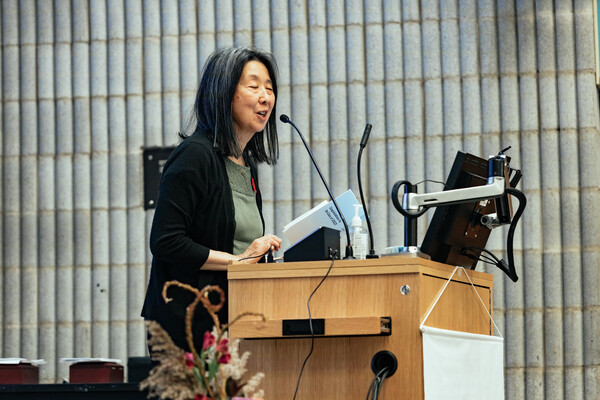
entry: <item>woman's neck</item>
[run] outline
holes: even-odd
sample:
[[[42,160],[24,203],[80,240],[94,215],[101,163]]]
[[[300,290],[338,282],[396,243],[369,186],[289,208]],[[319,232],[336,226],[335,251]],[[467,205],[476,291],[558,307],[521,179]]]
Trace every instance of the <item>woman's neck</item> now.
[[[230,155],[228,158],[235,163],[242,166],[246,166],[245,160],[244,159],[242,154],[240,157],[235,157]]]

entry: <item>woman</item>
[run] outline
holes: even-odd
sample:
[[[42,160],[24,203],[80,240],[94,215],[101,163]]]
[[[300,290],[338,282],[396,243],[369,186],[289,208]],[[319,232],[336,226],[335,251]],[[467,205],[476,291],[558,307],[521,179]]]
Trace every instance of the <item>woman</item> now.
[[[166,305],[161,295],[165,281],[176,280],[201,289],[208,284],[220,286],[227,294],[227,264],[233,260],[256,264],[267,252],[279,250],[282,240],[274,235],[265,235],[256,163],[263,162],[275,164],[278,152],[275,109],[277,90],[276,63],[270,54],[254,49],[229,47],[220,49],[213,53],[206,62],[197,94],[194,109],[196,120],[195,129],[190,136],[181,135],[183,140],[173,152],[164,166],[150,238],[150,246],[153,256],[152,268],[142,315],[145,319],[158,321],[180,348],[187,349],[184,326],[185,307],[193,300],[193,295],[175,287],[170,288],[168,293],[174,300]],[[200,305],[196,311],[194,326],[195,346],[199,345],[205,331],[212,329],[213,321]],[[222,323],[227,321],[227,302],[218,314]]]

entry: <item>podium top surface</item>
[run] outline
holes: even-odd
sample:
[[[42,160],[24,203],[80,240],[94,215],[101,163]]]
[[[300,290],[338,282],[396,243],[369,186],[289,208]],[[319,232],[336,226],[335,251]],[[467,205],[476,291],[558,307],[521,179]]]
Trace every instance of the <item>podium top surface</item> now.
[[[335,260],[330,276],[380,275],[395,274],[417,273],[435,276],[448,279],[456,267],[409,255],[394,255],[381,257],[376,259]],[[323,276],[329,268],[331,260],[318,261],[277,263],[248,264],[242,263],[231,263],[228,268],[228,280],[288,278],[297,278]],[[466,270],[474,284],[491,287],[493,279],[491,274],[478,271]],[[460,269],[452,280],[469,282]]]

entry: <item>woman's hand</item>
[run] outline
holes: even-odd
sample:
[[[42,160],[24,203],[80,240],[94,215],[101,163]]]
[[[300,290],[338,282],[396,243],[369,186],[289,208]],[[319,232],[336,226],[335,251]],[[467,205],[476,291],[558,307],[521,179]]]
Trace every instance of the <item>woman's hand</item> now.
[[[246,263],[257,263],[261,259],[263,255],[269,251],[278,251],[281,246],[281,239],[275,235],[269,234],[262,237],[255,239],[252,243],[246,250],[246,251],[239,256],[239,261]]]
[[[242,255],[236,255],[214,250],[210,250],[209,256],[202,268],[204,270],[210,270],[227,271],[227,264],[232,261],[246,263],[257,263],[268,250],[275,251],[280,250],[281,244],[281,238],[271,234],[255,239]]]

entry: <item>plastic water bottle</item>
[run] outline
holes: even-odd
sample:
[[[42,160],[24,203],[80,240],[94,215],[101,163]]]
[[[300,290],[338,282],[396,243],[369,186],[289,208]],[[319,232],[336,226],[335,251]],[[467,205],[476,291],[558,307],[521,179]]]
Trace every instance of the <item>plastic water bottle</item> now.
[[[365,259],[367,254],[368,248],[368,233],[366,229],[362,226],[362,220],[359,215],[359,208],[363,206],[359,204],[355,204],[355,214],[353,218],[350,231],[350,235],[352,243],[353,249],[353,254],[355,258],[360,259]]]

